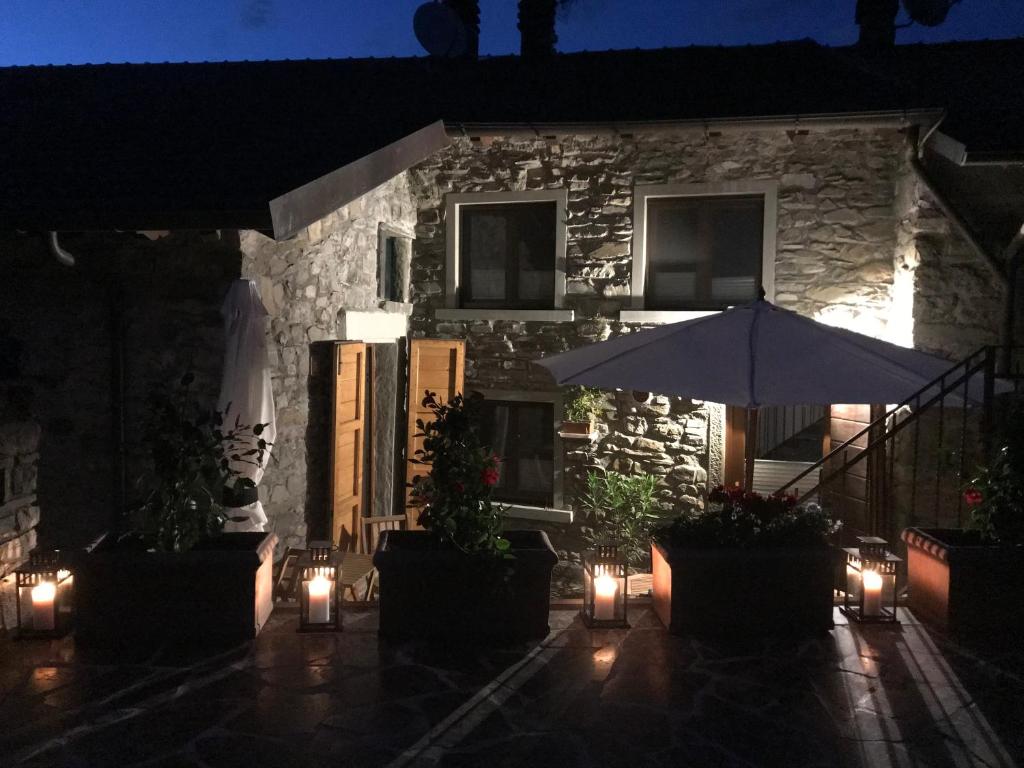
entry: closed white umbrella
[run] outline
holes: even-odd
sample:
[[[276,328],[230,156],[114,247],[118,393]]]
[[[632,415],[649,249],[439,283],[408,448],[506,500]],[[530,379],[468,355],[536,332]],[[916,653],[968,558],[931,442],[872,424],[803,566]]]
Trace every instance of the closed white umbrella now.
[[[237,418],[242,425],[267,424],[260,437],[272,444],[276,436],[275,411],[267,352],[265,326],[268,313],[262,302],[256,285],[252,280],[238,279],[232,283],[221,309],[224,318],[226,343],[225,360],[218,409],[223,413],[226,427],[232,425]],[[268,520],[254,488],[250,497],[235,500],[248,502],[241,506],[230,508],[227,514],[232,517],[247,517],[245,522],[226,522],[225,531],[263,531]],[[234,468],[258,485],[262,478],[271,448],[265,451],[262,467],[247,463],[236,463]]]
[[[697,319],[644,330],[535,361],[550,371],[558,383],[638,390],[687,397],[749,408],[747,451],[747,486],[751,483],[754,445],[751,436],[758,406],[848,403],[897,403],[934,381],[952,367],[948,361],[843,329],[831,327],[762,300]]]

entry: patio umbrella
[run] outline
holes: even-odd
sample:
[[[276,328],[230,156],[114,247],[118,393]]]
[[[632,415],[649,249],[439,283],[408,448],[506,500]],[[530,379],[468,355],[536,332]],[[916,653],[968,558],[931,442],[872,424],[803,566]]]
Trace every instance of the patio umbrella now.
[[[760,299],[750,304],[692,320],[647,329],[535,361],[550,371],[558,383],[647,391],[745,407],[749,413],[746,446],[746,486],[751,486],[757,409],[769,405],[827,405],[835,403],[897,403],[939,377],[952,366],[948,361],[843,329],[825,325]]]
[[[226,343],[225,360],[218,409],[224,414],[225,424],[233,424],[236,417],[242,425],[267,424],[260,437],[273,444],[276,436],[275,411],[266,346],[265,319],[268,315],[254,281],[239,278],[232,283],[221,309],[224,318]],[[225,531],[262,531],[268,520],[254,488],[249,495],[234,499],[235,506],[229,507],[228,514],[233,517],[248,517],[247,521],[226,523]],[[270,448],[264,454],[263,468],[249,463],[237,463],[234,468],[258,485],[262,477],[269,455]]]

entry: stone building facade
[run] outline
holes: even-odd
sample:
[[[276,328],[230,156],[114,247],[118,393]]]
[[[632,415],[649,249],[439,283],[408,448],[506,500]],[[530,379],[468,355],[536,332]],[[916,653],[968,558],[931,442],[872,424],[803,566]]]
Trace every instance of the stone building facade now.
[[[456,136],[450,146],[286,240],[276,241],[256,231],[93,234],[66,239],[80,262],[71,270],[53,262],[41,240],[13,234],[3,240],[5,270],[18,278],[1,287],[0,342],[23,351],[24,366],[5,373],[6,401],[23,405],[16,420],[40,425],[38,456],[40,526],[79,542],[106,525],[117,492],[109,471],[116,450],[111,399],[114,324],[124,324],[127,477],[133,478],[146,468],[137,440],[147,392],[191,368],[197,375],[195,392],[212,403],[216,398],[223,356],[221,302],[232,279],[255,280],[269,314],[267,336],[277,410],[278,437],[259,493],[283,546],[298,546],[323,533],[329,480],[329,409],[324,397],[324,353],[338,340],[368,340],[380,345],[382,364],[375,387],[401,390],[404,339],[409,336],[467,340],[466,388],[538,398],[560,407],[563,394],[533,359],[675,318],[638,310],[633,299],[637,196],[649,185],[701,185],[768,190],[775,201],[772,256],[765,275],[776,303],[809,316],[955,358],[996,338],[1001,298],[997,284],[959,238],[907,167],[907,138],[898,127],[856,127],[646,130],[622,134]],[[448,204],[452,195],[533,192],[560,194],[564,202],[564,287],[557,312],[460,311],[448,294]],[[656,474],[665,510],[700,508],[705,487],[722,478],[723,407],[655,394],[643,403],[623,392],[607,394],[595,441],[556,442],[560,508],[571,508],[588,469]],[[403,241],[398,301],[382,299],[377,275],[381,241],[387,233]],[[388,413],[381,423],[380,445],[400,450],[401,413]],[[565,532],[566,516],[526,513],[527,523]],[[391,482],[392,498],[374,498],[374,509],[391,509],[402,482]]]
[[[539,357],[618,335],[671,318],[631,311],[637,196],[648,185],[772,184],[778,201],[773,260],[765,275],[775,303],[811,317],[954,358],[979,341],[992,342],[997,325],[991,309],[1000,299],[976,258],[970,255],[916,181],[906,161],[909,140],[900,128],[851,127],[799,130],[774,129],[649,131],[627,136],[605,133],[548,136],[524,135],[465,137],[410,171],[419,207],[413,270],[414,334],[467,339],[467,389],[553,392],[557,390],[545,371],[530,363]],[[525,192],[532,190],[566,190],[565,290],[563,319],[530,319],[530,312],[452,310],[445,270],[452,230],[446,196],[463,194]],[[722,407],[661,395],[639,403],[628,393],[609,394],[596,441],[559,445],[565,460],[564,499],[569,507],[587,471],[595,467],[657,475],[665,509],[699,508],[707,482],[721,479]],[[952,277],[958,282],[955,290],[941,289],[941,282]]]

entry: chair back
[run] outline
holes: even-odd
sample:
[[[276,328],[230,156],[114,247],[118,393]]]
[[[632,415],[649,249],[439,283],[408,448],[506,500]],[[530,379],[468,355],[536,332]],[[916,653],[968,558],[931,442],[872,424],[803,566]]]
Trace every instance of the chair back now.
[[[360,551],[366,553],[373,553],[376,549],[381,532],[385,530],[401,530],[405,528],[408,520],[408,514],[397,515],[377,516],[362,518],[363,534],[360,538]]]

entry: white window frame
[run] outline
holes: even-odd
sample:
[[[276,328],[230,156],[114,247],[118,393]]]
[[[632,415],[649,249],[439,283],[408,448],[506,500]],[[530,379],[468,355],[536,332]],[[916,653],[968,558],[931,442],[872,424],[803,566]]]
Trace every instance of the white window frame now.
[[[377,292],[378,302],[383,306],[389,304],[410,304],[409,298],[411,289],[410,278],[413,247],[415,235],[412,230],[398,224],[381,222],[378,226],[377,271]],[[403,262],[397,265],[401,283],[398,287],[400,299],[396,300],[387,300],[381,296],[382,269],[385,259],[387,241],[392,238],[406,241],[407,253]]]
[[[435,317],[439,319],[496,319],[554,321],[575,319],[573,311],[564,308],[566,291],[566,212],[568,193],[565,188],[543,190],[466,193],[449,193],[445,199],[446,258],[445,268],[445,308],[436,310]],[[508,309],[496,308],[478,309],[460,308],[458,302],[461,277],[460,248],[460,211],[464,206],[491,204],[537,203],[538,202],[554,202],[556,206],[555,227],[554,280],[554,306],[549,309]]]
[[[764,201],[762,244],[762,286],[768,300],[774,300],[777,223],[778,209],[778,182],[768,180],[707,183],[634,185],[634,209],[635,217],[632,250],[632,267],[630,308],[621,311],[619,320],[627,322],[674,322],[714,314],[717,310],[645,310],[645,292],[647,273],[646,239],[647,217],[647,200],[654,198],[681,197],[716,197],[761,195]]]
[[[573,511],[564,507],[564,452],[562,442],[558,432],[562,421],[563,405],[563,395],[561,391],[533,391],[481,389],[477,391],[488,400],[519,402],[549,403],[552,405],[553,469],[552,503],[550,507],[543,507],[497,502],[506,508],[505,516],[513,518],[568,524],[573,521]]]

